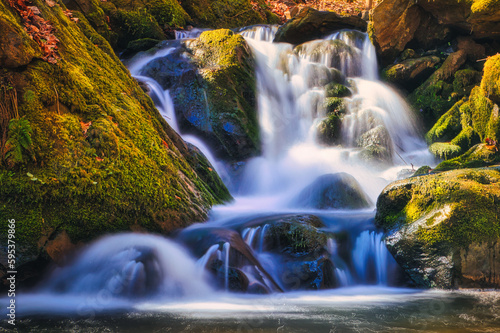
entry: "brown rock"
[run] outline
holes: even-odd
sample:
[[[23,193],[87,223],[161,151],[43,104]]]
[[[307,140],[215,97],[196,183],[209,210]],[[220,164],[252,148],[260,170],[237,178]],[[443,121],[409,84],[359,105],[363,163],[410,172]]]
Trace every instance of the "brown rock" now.
[[[72,242],[66,231],[64,231],[58,234],[53,240],[49,240],[45,248],[46,251],[49,256],[54,262],[59,264],[64,262],[64,260],[68,254],[72,252],[75,248],[75,246]]]
[[[482,45],[475,42],[472,38],[468,37],[461,36],[457,38],[458,44],[458,49],[466,52],[470,61],[476,61],[485,57],[486,51],[485,47]]]
[[[343,16],[333,12],[319,11],[309,7],[303,7],[296,16],[280,27],[273,42],[285,42],[295,44],[299,44],[322,37],[337,30],[344,29],[351,29],[366,30],[367,23],[358,16]]]
[[[414,59],[408,59],[400,63],[387,67],[384,71],[384,75],[387,81],[404,87],[408,89],[414,88],[415,85],[429,77],[434,70],[434,66],[441,62],[440,58],[436,56],[428,56]]]
[[[497,286],[500,286],[500,241],[492,242],[475,243],[469,246],[468,250],[462,249],[460,252],[460,258],[459,275],[461,276],[462,286],[477,288],[489,288]]]
[[[18,27],[1,17],[0,18],[0,29],[1,33],[0,44],[0,67],[15,68],[26,65],[31,62],[36,53],[34,48],[38,49],[37,47],[24,31],[19,30]]]

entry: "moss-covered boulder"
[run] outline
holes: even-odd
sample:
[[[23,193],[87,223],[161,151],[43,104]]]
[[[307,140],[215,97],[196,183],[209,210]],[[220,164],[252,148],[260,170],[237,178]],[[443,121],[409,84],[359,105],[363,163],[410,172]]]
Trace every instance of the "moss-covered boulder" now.
[[[461,49],[448,56],[442,65],[421,85],[413,91],[409,98],[410,101],[417,110],[419,110],[427,124],[432,124],[456,103],[461,96],[457,94],[453,94],[453,77],[457,70],[467,61],[467,53]]]
[[[155,79],[164,89],[168,89],[173,100],[180,130],[184,133],[192,134],[204,139],[217,157],[230,162],[240,161],[256,155],[260,152],[260,142],[257,109],[255,63],[251,51],[244,38],[226,29],[204,31],[198,39],[187,41],[165,41],[158,45],[158,49],[171,48],[165,56],[156,58],[144,66],[140,74]]]
[[[448,288],[465,287],[500,287],[500,259],[497,246],[500,239],[500,224],[497,217],[500,212],[500,171],[497,167],[489,169],[466,169],[410,178],[392,183],[384,189],[377,202],[376,224],[387,231],[386,243],[389,250],[416,286]]]
[[[342,120],[341,115],[335,112],[330,113],[324,120],[319,123],[317,130],[317,139],[319,143],[330,146],[335,145],[340,143],[341,139],[341,132]]]
[[[371,201],[364,192],[360,185],[354,177],[346,173],[337,173],[335,174],[328,174],[321,176],[310,185],[302,190],[294,202],[297,206],[320,209],[361,209],[370,207]]]
[[[357,16],[346,16],[340,15],[334,12],[322,11],[318,11],[310,7],[303,7],[297,15],[280,27],[275,36],[274,42],[285,42],[293,44],[300,44],[305,42],[323,37],[328,34],[341,29],[355,29],[365,31],[367,26],[366,22]]]
[[[485,144],[477,144],[471,148],[461,155],[457,157],[441,162],[435,169],[437,171],[443,171],[455,169],[472,168],[487,166],[496,164],[500,164],[500,154],[497,146],[489,146]]]
[[[36,0],[32,3],[40,10],[41,16],[55,27],[60,59],[55,63],[34,59],[23,67],[1,72],[0,86],[2,110],[9,111],[2,114],[2,137],[7,139],[0,167],[0,219],[16,219],[16,231],[18,282],[24,279],[22,272],[33,271],[28,264],[34,260],[53,260],[51,248],[69,249],[70,245],[88,241],[105,233],[129,230],[146,230],[153,232],[166,233],[194,222],[204,220],[211,205],[230,199],[229,193],[202,154],[190,152],[189,148],[163,119],[150,100],[114,54],[106,40],[94,31],[83,16],[77,23],[66,16],[64,4],[58,3],[50,8],[45,2]],[[15,31],[23,31],[19,18],[4,1],[0,1],[0,13],[8,19]],[[6,249],[7,223],[0,226],[2,252]],[[21,33],[17,37],[27,45],[31,45],[27,34]],[[7,129],[4,119],[11,120]]]
[[[436,56],[426,56],[424,57],[407,59],[399,63],[387,67],[383,70],[382,75],[385,79],[387,81],[401,87],[411,90],[415,88],[426,79],[434,72],[435,68],[442,60]]]

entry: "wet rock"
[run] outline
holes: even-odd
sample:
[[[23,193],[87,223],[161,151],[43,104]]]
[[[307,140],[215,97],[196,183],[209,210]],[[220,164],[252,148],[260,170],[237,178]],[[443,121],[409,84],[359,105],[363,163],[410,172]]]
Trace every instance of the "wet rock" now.
[[[499,288],[500,263],[498,253],[498,243],[500,239],[500,224],[496,217],[500,212],[498,203],[500,199],[500,172],[497,167],[487,169],[464,169],[410,178],[392,183],[384,189],[377,202],[376,224],[388,232],[386,242],[389,250],[416,286],[447,288],[478,286]]]
[[[366,30],[367,23],[358,16],[345,16],[339,15],[333,12],[319,11],[309,7],[303,7],[299,13],[286,23],[280,27],[273,42],[285,42],[293,44],[300,44],[311,40],[320,38],[337,30],[346,29],[351,29]]]
[[[385,69],[382,74],[387,81],[410,90],[412,90],[431,75],[435,69],[434,67],[442,61],[438,56],[429,56],[425,57],[408,59],[396,64],[390,66]]]
[[[252,281],[255,280],[270,290],[278,291],[282,291],[281,287],[276,283],[274,279],[261,264],[255,256],[251,248],[244,242],[239,233],[233,230],[213,227],[186,228],[176,237],[182,242],[188,246],[196,257],[200,258],[204,256],[211,247],[218,244],[220,252],[222,252],[224,243],[229,243],[230,247],[228,267],[231,269],[233,282],[231,282],[236,290],[245,291],[249,284],[249,280],[248,275],[253,276]],[[221,286],[220,273],[220,265],[216,255],[208,259],[207,266],[215,275],[217,285]],[[272,285],[267,285],[263,279],[264,277]]]
[[[500,163],[500,155],[496,147],[487,146],[486,144],[477,144],[461,155],[457,157],[441,162],[435,169],[437,171],[442,171],[455,169],[470,168],[482,167],[496,164]]]
[[[318,125],[317,132],[317,138],[320,143],[327,145],[335,145],[340,143],[341,139],[341,132],[342,120],[340,115],[338,112],[334,112],[338,109],[334,109],[333,112],[328,115],[326,119],[325,119]]]
[[[373,128],[366,132],[359,138],[357,142],[358,146],[362,148],[360,153],[360,157],[364,160],[368,162],[383,163],[390,163],[392,160],[392,148],[393,144],[388,131],[383,125],[380,125],[374,128]]]
[[[359,184],[354,177],[346,173],[337,173],[335,174],[327,174],[320,177],[300,193],[295,202],[299,206],[320,209],[357,209],[368,208],[371,204],[370,200],[364,192]]]

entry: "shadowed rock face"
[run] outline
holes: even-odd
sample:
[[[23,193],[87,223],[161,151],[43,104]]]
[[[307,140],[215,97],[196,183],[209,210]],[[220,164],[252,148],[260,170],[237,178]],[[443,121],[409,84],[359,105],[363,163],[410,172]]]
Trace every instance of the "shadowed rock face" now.
[[[388,231],[386,242],[389,250],[416,286],[423,287],[455,288],[460,287],[500,287],[500,258],[499,254],[500,226],[498,219],[500,196],[500,171],[496,168],[456,170],[432,175],[420,176],[392,183],[384,189],[377,202],[376,224]]]
[[[274,42],[285,42],[293,44],[299,44],[322,37],[337,30],[346,29],[356,29],[366,31],[366,22],[359,17],[355,16],[345,16],[339,15],[333,12],[319,11],[309,7],[305,7],[294,17],[278,29]]]
[[[299,195],[295,201],[298,206],[321,209],[357,209],[368,208],[371,204],[369,199],[363,191],[361,187],[354,177],[346,173],[339,173],[323,175],[314,182],[303,190]]]

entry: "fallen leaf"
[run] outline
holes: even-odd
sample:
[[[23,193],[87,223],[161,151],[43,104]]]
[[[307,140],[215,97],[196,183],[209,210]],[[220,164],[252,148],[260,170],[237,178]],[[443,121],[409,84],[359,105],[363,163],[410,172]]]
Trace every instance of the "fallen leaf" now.
[[[49,7],[54,7],[56,4],[56,2],[52,0],[45,0],[45,1]]]

